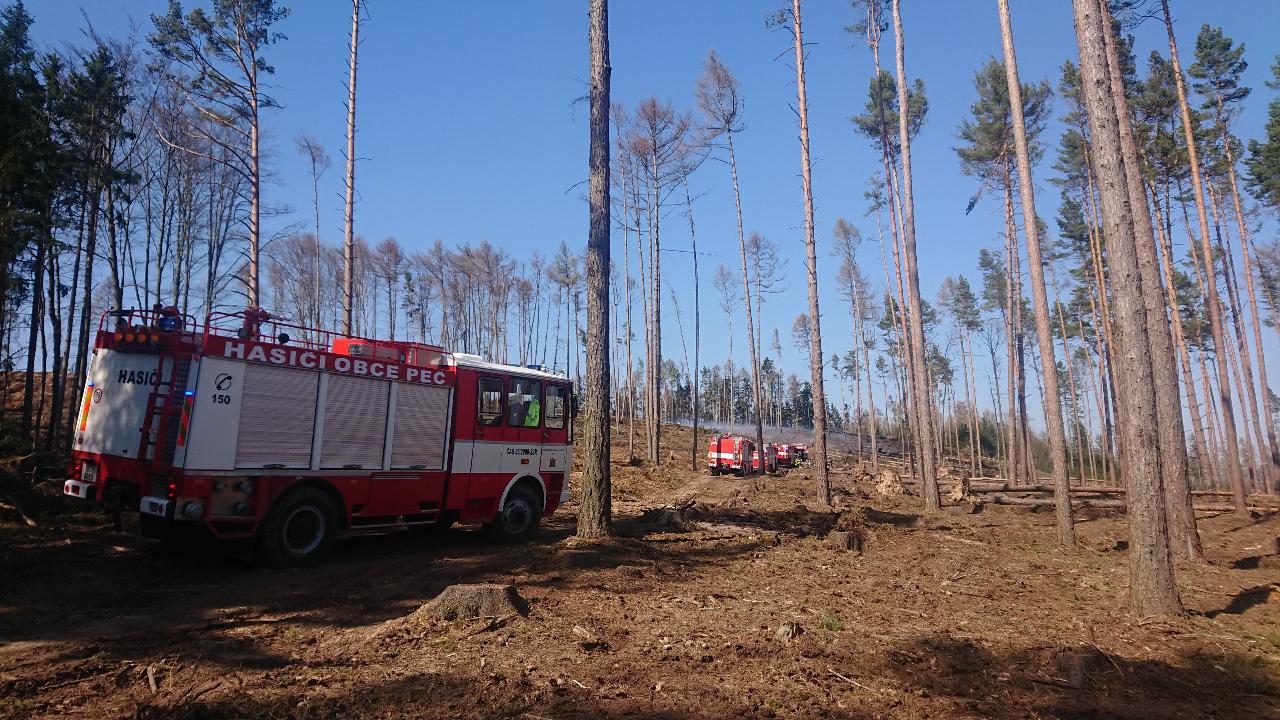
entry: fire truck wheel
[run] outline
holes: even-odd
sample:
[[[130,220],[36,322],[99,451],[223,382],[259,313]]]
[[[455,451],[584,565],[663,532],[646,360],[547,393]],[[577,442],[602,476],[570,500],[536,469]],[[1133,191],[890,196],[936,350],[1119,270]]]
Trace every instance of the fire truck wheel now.
[[[258,531],[258,548],[262,562],[273,567],[295,567],[313,565],[321,561],[331,548],[334,541],[337,527],[337,511],[328,495],[317,488],[303,487],[290,492],[278,501]]]
[[[710,469],[710,473],[712,476],[716,476],[720,475],[720,469],[717,467],[711,467]]]
[[[500,542],[508,542],[528,539],[532,536],[540,521],[543,507],[539,495],[528,487],[516,486],[509,492],[502,509],[495,521],[484,526],[487,534],[493,539]]]

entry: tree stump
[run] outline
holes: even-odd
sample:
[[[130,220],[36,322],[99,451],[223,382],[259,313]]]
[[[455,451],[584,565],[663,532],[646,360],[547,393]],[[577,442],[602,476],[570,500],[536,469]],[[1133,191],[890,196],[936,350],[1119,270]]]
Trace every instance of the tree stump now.
[[[863,539],[860,533],[856,531],[840,531],[836,530],[829,533],[826,538],[828,545],[840,550],[861,552],[863,548]]]
[[[780,625],[775,632],[775,637],[778,641],[786,643],[792,641],[804,632],[803,628],[798,623],[788,622]]]
[[[505,584],[460,584],[446,587],[438,596],[420,608],[419,612],[436,619],[448,621],[481,617],[501,617],[515,614],[528,615],[528,604],[517,592],[513,585]]]
[[[877,479],[876,488],[876,492],[883,496],[899,496],[903,494],[905,490],[900,478],[896,472],[886,468],[882,468]]]

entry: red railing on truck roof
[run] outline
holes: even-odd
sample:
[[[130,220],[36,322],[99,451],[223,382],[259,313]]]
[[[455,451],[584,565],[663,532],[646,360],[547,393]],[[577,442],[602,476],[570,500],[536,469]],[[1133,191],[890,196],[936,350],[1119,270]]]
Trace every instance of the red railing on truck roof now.
[[[399,362],[422,366],[447,367],[455,364],[451,353],[441,347],[418,342],[382,340],[346,334],[296,323],[286,319],[278,318],[259,308],[251,308],[234,312],[214,312],[207,316],[204,329],[206,344],[209,337],[220,337],[283,344],[310,350]]]

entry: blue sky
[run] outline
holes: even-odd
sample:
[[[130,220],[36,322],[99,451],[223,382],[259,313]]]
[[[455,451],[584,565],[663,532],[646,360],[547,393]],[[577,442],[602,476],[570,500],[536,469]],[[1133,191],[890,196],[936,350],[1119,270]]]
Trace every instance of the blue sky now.
[[[523,257],[535,247],[550,255],[562,240],[579,249],[586,243],[587,209],[580,187],[587,168],[586,2],[435,3],[374,0],[363,26],[359,86],[357,231],[374,242],[390,234],[409,248],[487,239]],[[788,342],[792,318],[805,309],[803,234],[794,84],[787,32],[767,30],[764,19],[780,0],[701,2],[615,0],[611,9],[613,99],[632,106],[650,94],[690,109],[693,85],[707,51],[714,48],[742,82],[748,128],[737,138],[746,225],[777,242],[789,258],[789,291],[767,299],[765,329],[782,328],[785,364],[803,376],[805,364]],[[963,210],[976,182],[960,173],[954,150],[956,129],[973,100],[972,74],[986,58],[1001,54],[995,0],[955,2],[908,0],[904,4],[907,72],[925,81],[931,110],[913,151],[922,289],[931,300],[943,276],[964,273],[976,282],[977,249],[1001,243],[999,206],[986,199],[967,217]],[[826,351],[842,351],[851,344],[846,311],[833,289],[835,266],[827,240],[837,216],[858,223],[867,238],[860,259],[872,279],[881,277],[873,220],[864,217],[863,181],[878,170],[878,154],[853,134],[847,118],[863,105],[872,60],[863,40],[842,30],[855,19],[846,2],[821,0],[805,4],[811,137]],[[310,226],[310,181],[292,138],[309,131],[326,145],[335,162],[321,189],[322,237],[332,243],[341,235],[345,81],[350,4],[342,0],[292,2],[293,15],[279,27],[289,37],[271,51],[273,93],[284,106],[264,118],[274,182],[263,190],[265,203],[293,211],[269,221],[276,229],[295,222]],[[1280,4],[1272,0],[1172,1],[1185,66],[1190,64],[1196,31],[1206,21],[1247,46],[1247,83],[1255,89],[1235,129],[1244,138],[1260,137],[1271,91],[1262,86],[1277,50]],[[724,350],[715,333],[723,321],[710,281],[715,265],[736,263],[735,222],[727,169],[710,163],[692,178],[700,247],[710,254],[703,262],[704,357],[713,362]],[[161,0],[28,0],[36,42],[45,49],[84,44],[82,10],[100,33],[121,36],[166,6]],[[1057,80],[1062,61],[1076,58],[1070,0],[1012,0],[1012,10],[1022,81]],[[670,253],[663,260],[668,279],[680,293],[686,324],[691,326],[689,255]],[[1053,218],[1058,192],[1049,182],[1052,151],[1036,172],[1040,215]],[[1150,21],[1136,30],[1140,67],[1151,49],[1167,50],[1163,25]],[[666,224],[664,246],[688,248],[684,222]],[[664,322],[666,355],[680,355],[678,331]],[[1054,122],[1043,136],[1051,151],[1061,128]],[[892,63],[892,36],[886,35],[882,62]],[[1275,236],[1275,222],[1266,223],[1261,242]]]

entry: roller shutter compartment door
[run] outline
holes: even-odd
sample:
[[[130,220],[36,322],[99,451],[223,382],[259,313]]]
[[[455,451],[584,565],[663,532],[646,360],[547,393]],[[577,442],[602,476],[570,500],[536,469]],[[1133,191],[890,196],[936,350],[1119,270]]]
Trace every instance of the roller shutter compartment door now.
[[[391,467],[427,470],[440,470],[444,468],[447,435],[452,391],[445,387],[398,383],[391,461]]]
[[[385,380],[331,374],[328,378],[320,462],[321,469],[380,469],[383,464],[390,383]]]
[[[240,412],[235,464],[236,468],[306,468],[310,466],[319,373],[307,370],[246,364]]]

